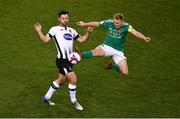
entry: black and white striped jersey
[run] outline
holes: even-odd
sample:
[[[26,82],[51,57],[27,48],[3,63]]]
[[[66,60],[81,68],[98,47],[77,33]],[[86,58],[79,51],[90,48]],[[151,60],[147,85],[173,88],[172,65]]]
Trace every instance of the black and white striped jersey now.
[[[58,54],[57,53],[57,58],[62,59],[67,59],[69,55],[73,50],[73,41],[79,38],[79,34],[74,29],[70,27],[54,26],[49,30],[48,34],[51,39],[54,39]]]

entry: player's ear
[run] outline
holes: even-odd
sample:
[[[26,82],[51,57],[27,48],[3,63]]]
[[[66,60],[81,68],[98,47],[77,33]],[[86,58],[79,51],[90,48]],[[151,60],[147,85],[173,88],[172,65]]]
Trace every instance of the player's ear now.
[[[58,17],[58,21],[60,22],[60,17]]]

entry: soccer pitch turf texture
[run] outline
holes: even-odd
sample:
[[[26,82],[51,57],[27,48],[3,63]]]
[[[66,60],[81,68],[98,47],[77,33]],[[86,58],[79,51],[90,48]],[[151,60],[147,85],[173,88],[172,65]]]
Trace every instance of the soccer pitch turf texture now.
[[[74,117],[83,118],[90,117],[94,118],[111,117],[180,117],[180,32],[180,15],[180,0],[95,0],[91,1],[87,0],[0,0],[0,64],[0,117]],[[101,21],[112,17],[115,12],[122,12],[125,16],[125,20],[129,23],[136,29],[146,35],[151,37],[152,41],[150,44],[146,44],[129,34],[127,36],[125,51],[125,55],[128,59],[129,72],[129,76],[125,77],[113,71],[104,69],[104,65],[110,58],[101,57],[84,60],[79,64],[74,66],[74,70],[78,78],[77,94],[77,98],[84,108],[84,111],[80,112],[77,111],[71,106],[67,86],[68,82],[54,94],[52,98],[57,104],[51,107],[43,104],[41,98],[46,92],[54,79],[56,79],[58,71],[55,64],[56,50],[54,42],[44,45],[38,38],[34,30],[33,25],[37,21],[41,23],[43,27],[43,32],[47,33],[49,28],[57,24],[57,13],[62,9],[67,9],[70,13],[70,21],[69,26],[73,27],[81,34],[85,33],[86,28],[78,27],[75,23],[80,20],[87,21]],[[89,40],[84,44],[75,43],[74,46],[78,46],[83,51],[90,50],[101,44],[105,35],[106,31],[101,28],[95,28]]]

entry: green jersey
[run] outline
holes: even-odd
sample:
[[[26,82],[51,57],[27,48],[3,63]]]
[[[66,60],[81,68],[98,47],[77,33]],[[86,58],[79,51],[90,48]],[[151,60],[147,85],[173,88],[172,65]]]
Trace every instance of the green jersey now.
[[[105,20],[100,22],[100,26],[103,28],[107,29],[108,31],[107,33],[103,44],[105,44],[113,48],[123,52],[124,50],[124,46],[126,38],[126,34],[127,34],[129,30],[130,33],[133,29],[131,25],[125,22],[123,24],[121,28],[119,29],[116,28],[114,24],[112,19],[108,20]]]

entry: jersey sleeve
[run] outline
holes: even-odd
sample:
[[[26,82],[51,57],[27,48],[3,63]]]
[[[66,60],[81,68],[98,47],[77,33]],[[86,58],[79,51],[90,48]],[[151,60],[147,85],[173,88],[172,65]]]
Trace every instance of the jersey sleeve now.
[[[76,40],[80,37],[79,33],[75,30],[73,29],[72,28],[73,35],[73,39]]]
[[[100,27],[107,29],[109,28],[110,24],[112,21],[113,20],[103,20],[105,21],[100,21]]]
[[[129,25],[128,30],[128,32],[131,32],[135,29],[130,25]]]
[[[55,35],[55,30],[52,26],[52,28],[49,29],[51,30],[49,30],[47,35],[52,39]]]

